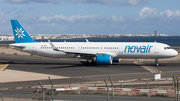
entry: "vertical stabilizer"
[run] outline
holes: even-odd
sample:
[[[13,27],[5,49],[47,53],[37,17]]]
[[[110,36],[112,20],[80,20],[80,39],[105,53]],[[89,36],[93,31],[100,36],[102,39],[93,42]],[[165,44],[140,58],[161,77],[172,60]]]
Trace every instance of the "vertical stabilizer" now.
[[[15,42],[18,43],[27,43],[38,42],[34,40],[27,32],[23,27],[18,21],[19,20],[11,20],[12,29],[14,34]]]

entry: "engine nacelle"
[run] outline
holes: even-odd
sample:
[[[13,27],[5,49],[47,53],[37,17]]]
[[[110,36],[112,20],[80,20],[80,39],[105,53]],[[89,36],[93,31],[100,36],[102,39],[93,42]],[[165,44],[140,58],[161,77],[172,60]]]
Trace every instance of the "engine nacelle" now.
[[[111,55],[107,54],[102,54],[104,55],[97,55],[96,58],[96,64],[99,65],[107,65],[112,64],[112,59]]]
[[[120,62],[122,60],[118,58],[113,58],[113,62]]]

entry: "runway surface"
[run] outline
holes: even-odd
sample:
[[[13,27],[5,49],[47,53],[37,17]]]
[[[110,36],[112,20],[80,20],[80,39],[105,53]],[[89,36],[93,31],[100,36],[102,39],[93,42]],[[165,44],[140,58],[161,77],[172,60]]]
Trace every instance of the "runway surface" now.
[[[165,78],[169,77],[170,79],[174,74],[176,77],[180,76],[180,71],[179,67],[180,65],[180,61],[159,62],[159,66],[154,66],[154,62],[143,62],[123,61],[119,63],[114,63],[113,65],[109,65],[83,66],[79,60],[80,59],[67,59],[51,58],[35,56],[31,56],[9,55],[0,55],[0,64],[3,65],[7,65],[7,67],[4,71],[0,71],[0,88],[14,87],[29,86],[39,86],[38,82],[40,79],[43,84],[50,84],[48,80],[48,76],[50,76],[53,80],[53,84],[74,83],[79,82],[92,81],[108,79],[108,76],[112,76],[113,80],[141,78],[154,78],[154,74],[160,72],[158,71],[162,71],[162,77]]]

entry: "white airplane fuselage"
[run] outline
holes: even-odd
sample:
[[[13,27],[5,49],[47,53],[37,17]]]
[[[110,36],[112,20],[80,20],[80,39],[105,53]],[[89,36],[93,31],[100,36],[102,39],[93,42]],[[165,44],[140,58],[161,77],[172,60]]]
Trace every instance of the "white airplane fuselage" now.
[[[176,50],[170,48],[170,46],[166,44],[153,42],[53,42],[54,45],[60,50],[76,52],[83,52],[99,54],[109,54],[114,58],[132,58],[139,59],[137,58],[144,59],[155,59],[170,58],[175,56],[178,54]],[[18,48],[14,47],[15,48],[22,51],[37,55],[50,57],[61,58],[76,58],[81,56],[79,54],[63,53],[65,52],[54,51],[51,46],[48,42],[38,42],[36,43],[20,43],[10,44],[11,47],[19,45],[24,46],[26,47],[22,48]]]
[[[18,20],[11,20],[11,23],[16,43],[12,44],[10,44],[10,47],[26,52],[42,56],[60,58],[80,58],[87,59],[87,61],[83,64],[88,65],[93,64],[102,65],[108,64],[106,65],[112,64],[112,62],[119,62],[119,58],[128,58],[139,59],[137,58],[144,59],[154,59],[156,60],[156,64],[158,67],[158,59],[166,58],[170,58],[175,56],[178,55],[178,52],[170,47],[169,45],[161,43],[151,42],[89,42],[86,38],[86,42],[51,42],[49,39],[48,42],[38,42],[33,39],[19,22]]]

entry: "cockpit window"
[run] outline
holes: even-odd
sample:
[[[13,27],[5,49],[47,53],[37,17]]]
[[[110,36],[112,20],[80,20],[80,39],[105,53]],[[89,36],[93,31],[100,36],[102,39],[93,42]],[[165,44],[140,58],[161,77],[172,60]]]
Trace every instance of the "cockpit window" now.
[[[167,49],[173,49],[170,47],[164,47],[165,51]]]

